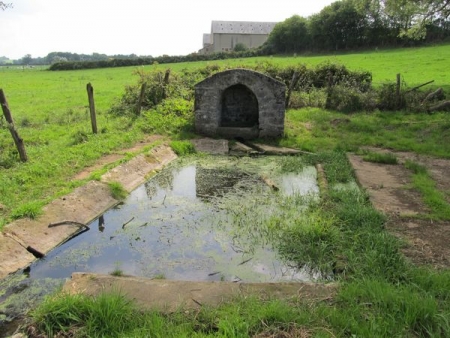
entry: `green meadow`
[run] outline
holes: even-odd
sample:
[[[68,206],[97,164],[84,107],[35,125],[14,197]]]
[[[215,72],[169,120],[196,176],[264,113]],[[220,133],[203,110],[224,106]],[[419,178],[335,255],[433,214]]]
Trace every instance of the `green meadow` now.
[[[131,144],[144,137],[144,132],[128,117],[113,117],[106,112],[123,95],[125,86],[137,83],[137,72],[171,69],[175,74],[184,70],[193,70],[213,64],[224,64],[236,67],[268,62],[283,66],[306,64],[312,66],[326,62],[341,62],[352,70],[367,70],[372,72],[375,86],[387,81],[394,81],[396,74],[401,73],[406,84],[411,87],[432,80],[436,80],[429,88],[441,87],[450,92],[448,58],[450,51],[450,44],[438,46],[361,52],[322,56],[267,57],[218,61],[155,65],[135,67],[53,72],[40,68],[0,67],[0,87],[4,90],[18,130],[25,143],[30,159],[26,164],[18,163],[10,134],[3,123],[0,132],[0,203],[4,205],[3,213],[0,217],[0,227],[11,220],[11,215],[21,216],[22,212],[16,212],[25,204],[42,205],[81,182],[70,182],[71,177],[103,155]],[[448,157],[446,126],[446,115],[436,114],[432,116],[393,114],[356,115],[350,118],[355,123],[336,129],[330,128],[329,120],[337,118],[341,115],[321,110],[307,109],[287,112],[287,138],[282,140],[282,144],[315,151],[330,148],[341,142],[345,148],[354,149],[361,145],[379,145],[404,150],[411,150]],[[92,135],[90,129],[86,85],[89,81],[93,85],[98,118],[99,135]],[[304,130],[303,123],[310,120],[322,126],[310,131]],[[379,127],[391,123],[395,131]]]
[[[61,329],[75,336],[144,337],[152,336],[183,337],[439,337],[450,336],[450,278],[448,270],[437,271],[429,267],[414,267],[401,253],[402,242],[384,230],[385,216],[373,209],[364,191],[335,189],[322,201],[312,206],[303,219],[290,223],[296,216],[295,209],[286,208],[286,220],[271,220],[275,224],[290,224],[279,238],[280,252],[291,260],[329,271],[340,270],[335,279],[340,285],[335,298],[307,303],[297,301],[288,303],[279,300],[243,299],[213,309],[203,308],[197,313],[177,312],[169,315],[139,312],[130,301],[119,295],[104,295],[96,299],[90,297],[59,295],[44,302],[32,315],[37,327],[51,336]],[[440,87],[450,93],[450,44],[436,46],[314,56],[280,56],[207,62],[154,65],[140,67],[53,72],[42,69],[0,68],[0,87],[4,90],[19,133],[24,140],[29,159],[25,164],[20,162],[5,122],[0,119],[0,227],[13,220],[22,217],[38,217],[42,206],[90,179],[98,179],[98,171],[86,180],[74,181],[72,177],[104,155],[133,145],[151,133],[165,135],[180,155],[191,153],[193,147],[185,140],[192,136],[192,106],[182,106],[179,99],[169,100],[137,117],[130,114],[110,114],[109,109],[122,97],[126,86],[137,84],[139,72],[172,70],[172,76],[214,64],[224,64],[236,67],[268,62],[282,66],[305,64],[312,67],[325,62],[339,62],[354,70],[372,71],[374,87],[387,81],[394,82],[397,73],[402,74],[405,86],[412,87],[434,80],[425,90]],[[317,108],[287,110],[285,136],[274,143],[314,152],[311,156],[283,159],[285,167],[295,171],[303,165],[322,163],[330,185],[354,183],[353,171],[345,155],[345,151],[357,151],[362,146],[378,146],[450,159],[450,121],[448,113],[362,112],[350,115]],[[437,191],[427,172],[410,164],[414,177],[414,185],[435,207],[429,219],[450,220],[449,206],[444,196]],[[90,130],[86,85],[89,81],[94,87],[99,133],[94,136]],[[170,114],[171,110],[188,111],[189,116]],[[396,160],[371,156],[370,160],[380,162]]]

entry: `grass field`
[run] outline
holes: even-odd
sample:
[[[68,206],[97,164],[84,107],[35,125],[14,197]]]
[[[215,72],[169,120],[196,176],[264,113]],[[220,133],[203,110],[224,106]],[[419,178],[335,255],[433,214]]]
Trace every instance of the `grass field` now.
[[[88,82],[92,83],[96,92],[96,102],[100,110],[108,108],[113,100],[121,94],[125,85],[134,83],[135,79],[133,74],[137,67],[132,67],[56,72],[43,71],[39,68],[29,69],[0,67],[0,88],[4,89],[8,97],[10,104],[19,118],[23,116],[31,117],[48,114],[54,114],[69,109],[83,109],[86,105],[86,92],[85,87]],[[450,55],[450,44],[440,46],[373,51],[354,53],[319,56],[276,57],[264,57],[218,61],[183,63],[148,66],[144,66],[140,69],[149,70],[153,69],[162,70],[169,68],[175,71],[199,68],[209,64],[227,64],[234,66],[256,64],[260,62],[271,62],[284,66],[299,64],[304,64],[313,66],[325,62],[333,62],[342,63],[352,70],[363,70],[372,72],[374,86],[387,82],[394,82],[398,73],[403,74],[403,80],[410,88],[429,81],[434,80],[432,87],[443,87],[446,92],[450,92],[448,59]]]
[[[171,69],[175,72],[203,67],[207,64],[249,65],[261,62],[271,62],[284,66],[304,63],[312,66],[326,61],[343,63],[353,70],[367,70],[372,71],[375,85],[395,78],[395,73],[403,73],[406,84],[413,86],[429,80],[435,80],[434,86],[441,86],[450,91],[449,83],[450,71],[447,62],[450,49],[449,44],[440,46],[367,52],[327,56],[270,57],[230,60],[215,62],[201,62],[106,69],[52,72],[37,68],[5,67],[0,68],[0,87],[4,90],[18,130],[25,143],[30,159],[26,164],[18,163],[11,137],[4,123],[0,131],[0,202],[3,206],[3,213],[0,217],[0,227],[10,220],[12,215],[19,218],[27,208],[36,208],[82,182],[70,182],[71,176],[103,155],[136,142],[144,136],[141,128],[126,117],[115,118],[106,113],[111,106],[122,94],[125,86],[137,82],[136,70],[145,71]],[[329,120],[342,118],[340,114],[311,109],[299,111],[290,111],[287,115],[287,137],[280,142],[285,145],[296,146],[306,150],[330,149],[338,144],[348,149],[354,149],[361,145],[379,145],[405,150],[412,150],[447,157],[450,152],[446,146],[449,142],[447,119],[445,115],[437,114],[432,116],[391,114],[356,115],[350,118],[353,123],[337,128],[330,128]],[[100,135],[91,135],[86,90],[88,81],[94,86],[95,98]],[[304,130],[303,124],[310,120],[321,126],[311,131]]]
[[[203,309],[197,313],[175,313],[170,316],[136,311],[130,302],[115,295],[106,295],[96,299],[65,296],[50,300],[34,312],[34,317],[44,331],[53,332],[63,327],[85,336],[129,336],[206,337],[210,336],[237,337],[308,336],[325,337],[438,337],[450,335],[450,272],[415,267],[406,261],[400,251],[401,242],[383,229],[385,217],[372,208],[365,193],[359,190],[351,193],[336,189],[324,202],[313,207],[304,222],[295,222],[280,239],[281,251],[292,259],[308,259],[312,266],[336,267],[336,257],[343,259],[345,273],[339,277],[340,289],[335,299],[309,303],[286,303],[276,300],[245,299],[213,309]],[[14,218],[37,216],[42,205],[80,185],[86,181],[70,181],[74,175],[104,155],[135,143],[145,137],[144,130],[162,134],[171,123],[176,124],[178,120],[163,119],[153,111],[135,119],[107,114],[108,108],[124,93],[124,86],[137,82],[136,68],[124,68],[55,72],[33,69],[0,68],[0,86],[5,92],[18,130],[25,142],[30,160],[26,163],[19,163],[11,137],[3,121],[0,131],[0,228]],[[447,113],[425,114],[407,114],[400,112],[378,112],[347,115],[316,108],[287,111],[285,137],[278,140],[279,144],[316,152],[310,164],[322,163],[330,184],[350,182],[353,178],[351,168],[345,156],[346,150],[356,150],[362,146],[378,146],[450,158],[450,121]],[[375,85],[394,80],[397,73],[403,74],[407,86],[413,86],[435,79],[434,87],[441,86],[450,93],[449,45],[325,56],[272,57],[212,62],[237,66],[268,62],[286,66],[301,63],[314,65],[327,61],[343,63],[353,70],[372,71]],[[89,81],[94,86],[100,134],[91,135],[88,115],[86,85]],[[166,65],[144,66],[144,70],[164,70],[170,67],[174,72],[206,66],[204,62]],[[416,168],[416,186],[426,194],[431,184],[427,175]],[[179,152],[190,152],[183,142],[173,142]],[[448,219],[448,207],[440,218]],[[180,135],[170,134],[175,139]]]

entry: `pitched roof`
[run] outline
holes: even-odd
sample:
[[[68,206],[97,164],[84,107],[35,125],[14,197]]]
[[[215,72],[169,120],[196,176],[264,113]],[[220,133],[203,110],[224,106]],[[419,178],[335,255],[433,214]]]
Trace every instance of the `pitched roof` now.
[[[212,21],[211,34],[217,33],[222,34],[259,34],[268,35],[273,29],[277,23],[275,22],[258,22],[236,21]]]

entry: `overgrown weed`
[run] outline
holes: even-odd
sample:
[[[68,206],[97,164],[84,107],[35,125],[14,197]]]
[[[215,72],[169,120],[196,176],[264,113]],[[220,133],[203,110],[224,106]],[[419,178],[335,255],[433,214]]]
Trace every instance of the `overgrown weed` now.
[[[394,154],[390,153],[367,152],[366,152],[363,156],[363,160],[369,162],[385,164],[398,164],[398,160],[396,156]]]
[[[446,197],[444,193],[437,189],[436,182],[432,179],[425,166],[422,165],[408,159],[405,163],[405,167],[413,172],[412,183],[413,187],[417,189],[422,194],[423,200],[427,206],[431,209],[431,217],[435,219],[450,220],[450,206],[446,199]]]
[[[189,141],[177,141],[175,140],[170,142],[170,146],[178,156],[181,156],[193,154],[196,152],[194,147],[192,143]]]
[[[70,295],[62,293],[46,299],[36,310],[32,311],[32,315],[39,329],[43,332],[52,337],[59,332],[70,332],[74,333],[78,336],[99,337],[118,337],[137,325],[142,317],[136,309],[134,304],[121,294],[117,292],[108,294],[104,293],[95,298],[79,294]]]
[[[114,182],[108,182],[108,185],[110,189],[112,197],[117,200],[124,200],[128,195],[128,193],[121,183],[113,181]]]

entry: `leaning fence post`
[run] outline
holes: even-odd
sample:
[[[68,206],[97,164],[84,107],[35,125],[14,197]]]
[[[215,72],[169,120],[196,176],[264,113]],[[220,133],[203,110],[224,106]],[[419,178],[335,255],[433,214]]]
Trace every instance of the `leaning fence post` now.
[[[16,131],[12,117],[6,98],[4,94],[3,89],[0,89],[0,103],[2,107],[2,110],[6,120],[8,127],[13,138],[16,146],[19,153],[20,158],[22,162],[26,162],[28,159],[25,148],[23,140]]]
[[[92,131],[94,134],[97,134],[97,127],[96,116],[94,98],[94,90],[90,82],[87,85],[88,101],[89,99],[90,115],[91,119]]]
[[[141,90],[140,95],[138,100],[137,111],[137,115],[140,115],[142,106],[142,103],[144,99],[146,87],[146,82],[144,82],[141,87]]]

